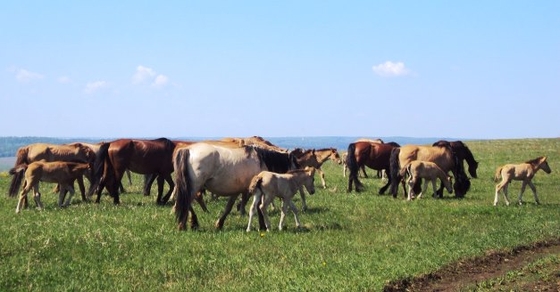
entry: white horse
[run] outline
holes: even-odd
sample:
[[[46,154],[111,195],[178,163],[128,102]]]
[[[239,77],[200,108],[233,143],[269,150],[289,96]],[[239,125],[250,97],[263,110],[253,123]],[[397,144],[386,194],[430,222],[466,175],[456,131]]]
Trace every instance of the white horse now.
[[[552,172],[546,160],[546,156],[542,156],[521,164],[507,164],[498,168],[497,168],[494,179],[497,183],[501,176],[501,182],[495,186],[495,193],[494,206],[498,204],[499,191],[503,190],[504,198],[506,202],[506,205],[509,205],[508,192],[508,186],[511,180],[521,180],[522,184],[520,193],[518,199],[519,204],[522,205],[522,196],[528,184],[534,195],[536,204],[539,204],[539,200],[537,196],[537,192],[535,187],[531,180],[540,168],[548,174]]]
[[[409,163],[401,169],[399,175],[404,177],[406,173],[409,175],[408,182],[409,189],[408,194],[408,200],[410,201],[414,197],[413,188],[417,181],[421,179],[425,179],[426,181],[421,192],[418,195],[418,199],[421,198],[422,194],[427,190],[428,184],[431,181],[435,195],[437,188],[436,184],[438,179],[440,179],[449,193],[452,193],[453,189],[452,187],[451,178],[440,168],[435,163],[427,161],[422,161],[416,160]]]
[[[253,201],[250,209],[247,230],[248,233],[251,229],[251,223],[253,215],[257,212],[257,206],[262,211],[267,231],[271,230],[270,220],[267,213],[267,206],[277,197],[282,199],[281,215],[279,225],[279,230],[283,230],[283,223],[289,206],[294,214],[297,229],[302,227],[298,217],[298,212],[292,200],[293,197],[300,188],[304,186],[310,194],[315,194],[314,181],[315,168],[311,167],[307,167],[304,169],[294,170],[284,174],[280,174],[272,172],[266,171],[261,172],[253,178],[249,187],[249,191],[253,196]]]

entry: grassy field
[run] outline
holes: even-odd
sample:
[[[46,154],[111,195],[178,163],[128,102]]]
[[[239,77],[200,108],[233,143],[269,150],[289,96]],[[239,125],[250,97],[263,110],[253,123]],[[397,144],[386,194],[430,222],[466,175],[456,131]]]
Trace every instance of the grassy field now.
[[[83,203],[78,194],[69,208],[58,209],[51,185],[42,185],[44,210],[28,209],[15,215],[16,199],[0,195],[0,291],[160,291],[164,290],[229,291],[380,291],[388,281],[427,273],[456,260],[482,255],[490,250],[508,250],[516,246],[560,237],[560,139],[526,139],[516,140],[469,141],[467,144],[479,162],[478,179],[473,179],[471,189],[464,199],[459,200],[447,194],[444,199],[433,199],[427,194],[423,199],[409,202],[376,193],[382,184],[378,178],[361,179],[367,188],[365,192],[347,194],[341,166],[328,162],[324,167],[328,189],[317,188],[316,194],[308,197],[309,210],[299,216],[306,229],[295,231],[293,216],[287,217],[287,230],[265,233],[257,231],[246,233],[247,217],[234,212],[229,216],[222,231],[216,231],[213,226],[225,204],[225,200],[208,201],[210,212],[205,214],[197,207],[201,227],[199,231],[177,232],[171,205],[163,207],[156,206],[154,197],[141,196],[141,178],[137,175],[118,207],[105,195],[100,204]],[[511,162],[521,162],[547,154],[552,173],[539,172],[534,180],[542,205],[536,205],[529,189],[525,193],[525,204],[506,207],[501,196],[498,207],[492,207],[495,184],[492,179],[497,166]],[[10,176],[3,172],[0,176],[0,192],[7,194]],[[510,187],[510,197],[515,202],[521,184],[515,181]],[[277,225],[280,213],[273,211],[271,217],[273,225]]]

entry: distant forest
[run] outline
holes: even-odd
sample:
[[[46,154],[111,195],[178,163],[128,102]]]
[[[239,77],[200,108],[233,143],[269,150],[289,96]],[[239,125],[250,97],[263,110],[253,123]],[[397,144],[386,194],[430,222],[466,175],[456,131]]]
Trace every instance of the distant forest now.
[[[98,142],[101,140],[83,139],[74,139],[76,138],[68,139],[57,138],[41,137],[0,137],[0,157],[14,157],[19,147],[34,143],[44,143],[61,144],[77,142],[78,141],[91,143],[94,142]]]

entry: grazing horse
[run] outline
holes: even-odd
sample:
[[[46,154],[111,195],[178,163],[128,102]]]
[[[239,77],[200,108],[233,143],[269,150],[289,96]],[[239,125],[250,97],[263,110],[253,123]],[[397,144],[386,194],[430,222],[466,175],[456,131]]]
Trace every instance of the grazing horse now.
[[[319,174],[321,179],[323,188],[327,188],[326,183],[324,177],[324,173],[321,169],[321,166],[329,159],[333,161],[338,164],[341,164],[342,162],[341,158],[338,152],[335,148],[331,148],[313,149],[304,150],[300,148],[296,148],[291,152],[295,155],[299,165],[302,167],[311,166],[309,167],[314,167]]]
[[[133,172],[141,174],[151,174],[157,177],[158,189],[157,204],[164,205],[169,199],[175,185],[172,179],[171,174],[173,170],[172,158],[175,147],[175,145],[170,139],[163,138],[152,140],[130,139],[119,139],[108,143],[108,147],[99,154],[100,158],[104,160],[103,176],[98,188],[96,203],[100,203],[101,192],[105,186],[113,198],[115,204],[120,204],[119,189],[123,175],[127,169]],[[163,197],[164,183],[165,180],[169,185],[169,189],[166,195]]]
[[[87,163],[82,163],[55,161],[54,162],[37,161],[29,164],[21,164],[11,169],[8,173],[13,174],[20,172],[24,172],[25,179],[24,186],[20,195],[16,210],[18,214],[23,208],[27,206],[27,193],[33,188],[34,198],[36,205],[39,209],[43,208],[40,198],[39,185],[40,181],[55,183],[59,184],[59,192],[58,207],[65,207],[69,205],[72,197],[75,193],[73,185],[75,180],[81,178],[85,172],[91,170],[91,165]],[[65,203],[63,202],[67,190],[69,195]]]
[[[437,179],[440,179],[445,187],[450,194],[453,190],[451,182],[451,178],[433,162],[416,160],[412,161],[406,165],[400,170],[399,174],[402,178],[406,175],[409,175],[408,182],[409,189],[408,194],[408,200],[410,201],[414,196],[413,187],[418,181],[422,179],[427,179],[421,192],[419,193],[417,198],[420,199],[423,193],[427,190],[428,182],[432,183],[433,190],[435,196],[437,193],[437,187],[436,185]]]
[[[461,141],[451,141],[451,142],[444,140],[440,140],[432,144],[432,146],[451,147],[452,151],[458,156],[460,164],[466,161],[468,165],[468,171],[472,178],[477,178],[477,172],[478,164],[469,148]]]
[[[182,147],[176,150],[173,159],[176,187],[174,191],[176,200],[174,208],[179,230],[185,230],[189,211],[191,215],[191,228],[198,228],[198,220],[191,204],[197,192],[205,189],[219,196],[228,196],[229,199],[223,213],[215,224],[216,228],[221,229],[227,216],[230,212],[239,194],[248,194],[249,186],[252,178],[263,170],[273,171],[279,173],[284,173],[291,169],[299,168],[294,156],[289,153],[279,152],[254,146],[231,147],[202,142],[198,142],[186,147]]]
[[[390,168],[391,192],[394,198],[397,196],[398,186],[403,177],[398,174],[402,166],[406,165],[412,161],[418,160],[435,162],[445,173],[452,172],[455,180],[454,187],[455,197],[464,197],[470,187],[470,182],[464,170],[463,164],[459,162],[459,159],[451,147],[428,146],[406,145],[405,146],[394,148],[391,154],[390,162],[391,166]],[[403,180],[403,190],[406,197],[405,182]]]
[[[536,204],[539,204],[539,200],[537,196],[537,192],[532,180],[537,171],[541,169],[548,174],[550,174],[551,170],[548,164],[546,156],[542,156],[520,164],[507,164],[497,168],[494,179],[497,183],[501,176],[501,182],[495,186],[495,193],[494,206],[498,204],[499,191],[503,191],[504,198],[506,202],[506,205],[509,205],[508,192],[508,186],[512,180],[521,180],[522,182],[521,190],[518,199],[518,203],[522,205],[522,196],[528,184],[534,195]]]
[[[314,194],[315,190],[314,185],[314,178],[315,168],[309,166],[302,169],[294,170],[284,174],[279,174],[274,172],[262,171],[252,179],[249,188],[249,193],[253,195],[253,201],[249,213],[247,232],[251,231],[251,223],[253,216],[257,210],[257,206],[262,213],[267,232],[271,230],[270,220],[267,211],[268,205],[277,197],[282,199],[281,217],[278,226],[279,230],[283,229],[283,223],[289,207],[292,211],[294,215],[297,229],[302,227],[298,216],[298,212],[292,200],[293,196],[304,186],[310,194]]]
[[[389,143],[385,144],[365,142],[354,142],[349,144],[348,149],[348,154],[346,162],[350,171],[348,179],[348,192],[352,192],[352,184],[354,183],[356,192],[363,191],[363,185],[358,178],[358,171],[361,167],[366,166],[375,170],[384,170],[389,173],[390,165],[390,157],[392,150],[398,147],[394,144]],[[391,183],[391,177],[389,177],[388,182],[379,190],[379,194],[384,194]]]
[[[94,152],[88,147],[80,143],[77,143],[73,145],[63,145],[40,143],[35,143],[18,148],[16,155],[16,161],[14,166],[18,166],[24,164],[30,164],[36,161],[43,161],[50,162],[57,161],[74,162],[87,163],[93,166],[95,162],[96,156]],[[13,197],[17,194],[22,182],[24,171],[19,171],[14,173],[11,182],[9,190],[9,196]],[[88,195],[93,192],[94,181],[97,179],[91,170],[84,173],[91,183],[90,190],[88,191]],[[83,201],[87,201],[86,191],[83,182],[83,178],[77,178]]]

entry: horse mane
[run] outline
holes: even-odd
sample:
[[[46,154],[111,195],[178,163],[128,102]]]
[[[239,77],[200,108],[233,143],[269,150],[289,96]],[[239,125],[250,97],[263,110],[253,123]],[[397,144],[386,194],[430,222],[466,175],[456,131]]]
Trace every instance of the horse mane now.
[[[261,147],[254,145],[247,145],[243,147],[245,147],[246,151],[254,150],[257,154],[261,162],[263,162],[269,171],[280,173],[285,173],[291,169],[292,164],[299,168],[299,164],[297,162],[296,157],[292,152],[288,153],[280,152],[266,148]]]
[[[541,162],[542,159],[547,157],[543,156],[540,156],[536,158],[535,158],[525,162],[525,163],[530,164],[536,164],[540,162]]]
[[[164,137],[163,137],[152,140],[152,141],[162,143],[164,144],[164,148],[169,151],[173,151],[175,147],[175,143],[172,141]]]

